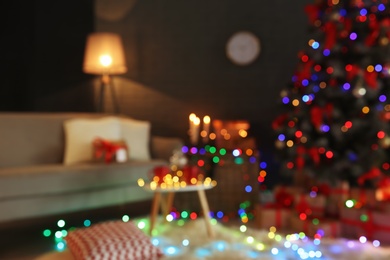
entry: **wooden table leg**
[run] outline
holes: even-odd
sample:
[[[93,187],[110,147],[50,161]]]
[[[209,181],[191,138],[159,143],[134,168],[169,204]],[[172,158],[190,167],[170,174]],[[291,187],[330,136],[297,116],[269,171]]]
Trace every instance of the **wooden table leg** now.
[[[213,238],[215,235],[211,225],[211,220],[209,214],[210,211],[205,192],[203,189],[199,189],[201,190],[198,190],[198,194],[204,217],[207,231],[209,237]]]
[[[166,220],[166,216],[170,213],[169,212],[172,208],[175,194],[174,192],[170,192],[167,194],[166,207],[164,214],[165,214],[164,216]]]
[[[155,191],[153,200],[152,205],[152,207],[150,215],[150,227],[149,234],[152,235],[152,234],[156,220],[158,214],[160,203],[161,197],[161,193],[157,191]]]

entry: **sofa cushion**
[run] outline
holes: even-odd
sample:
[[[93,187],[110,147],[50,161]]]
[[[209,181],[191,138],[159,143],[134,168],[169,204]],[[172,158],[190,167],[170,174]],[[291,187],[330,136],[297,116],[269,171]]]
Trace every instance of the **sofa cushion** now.
[[[106,118],[94,119],[81,118],[66,120],[64,123],[65,139],[65,143],[64,164],[67,165],[83,162],[89,162],[93,161],[93,151],[92,146],[93,140],[100,137],[101,138],[113,140],[117,140],[121,139],[121,133],[118,119],[114,117],[104,117]]]
[[[149,179],[151,171],[154,167],[168,164],[163,160],[151,160],[149,161],[130,161],[123,163],[113,163],[109,164],[101,163],[85,163],[70,165],[65,165],[60,164],[25,167],[0,168],[0,200],[6,198],[25,196],[34,196],[73,192],[105,188],[119,186],[128,186],[133,189],[139,178]]]
[[[128,147],[129,155],[129,159],[140,160],[149,160],[150,158],[149,144],[150,140],[150,122],[132,119],[124,118],[120,118],[121,137],[126,143]]]

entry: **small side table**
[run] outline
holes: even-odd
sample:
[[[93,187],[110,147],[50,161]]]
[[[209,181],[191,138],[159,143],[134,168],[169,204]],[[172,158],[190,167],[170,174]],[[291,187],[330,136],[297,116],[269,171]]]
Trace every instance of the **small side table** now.
[[[214,231],[211,226],[211,223],[209,213],[210,212],[205,190],[215,187],[211,185],[197,184],[195,185],[188,185],[184,187],[161,188],[159,187],[152,189],[145,185],[146,189],[154,192],[154,196],[151,210],[150,219],[150,229],[149,231],[151,235],[155,225],[160,206],[165,217],[169,212],[172,207],[175,193],[180,192],[192,192],[197,191],[199,200],[201,206],[204,217],[207,232],[209,237],[214,237]],[[162,193],[166,193],[167,195],[166,201],[162,201]]]

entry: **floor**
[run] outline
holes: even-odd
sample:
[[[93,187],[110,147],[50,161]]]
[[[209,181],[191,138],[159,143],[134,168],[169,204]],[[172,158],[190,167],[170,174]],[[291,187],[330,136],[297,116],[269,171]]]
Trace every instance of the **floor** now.
[[[65,225],[64,229],[68,229],[72,227],[79,227],[83,226],[86,219],[96,223],[106,220],[121,219],[125,214],[131,218],[136,218],[148,214],[150,207],[150,202],[140,203],[87,211],[68,214],[63,214],[59,215],[13,222],[0,223],[0,260],[31,260],[42,254],[56,249],[56,242],[53,234],[49,238],[43,235],[43,230],[50,229],[52,233],[61,229],[57,224],[59,220],[65,220]]]

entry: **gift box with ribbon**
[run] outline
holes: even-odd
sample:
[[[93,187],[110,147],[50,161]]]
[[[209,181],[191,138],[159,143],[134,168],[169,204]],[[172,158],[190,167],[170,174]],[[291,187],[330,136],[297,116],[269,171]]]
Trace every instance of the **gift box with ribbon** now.
[[[318,235],[321,237],[336,238],[341,236],[341,221],[333,219],[313,218],[302,218],[302,219],[298,216],[292,216],[289,220],[289,227],[290,231],[295,232],[304,232],[307,236],[312,237]]]
[[[128,159],[128,149],[127,145],[124,141],[120,140],[115,140],[115,141],[103,139],[104,138],[97,138],[95,139],[94,139],[92,144],[93,150],[93,154],[96,161],[104,161],[105,163],[118,162],[126,162]]]
[[[377,190],[364,188],[357,187],[355,188],[351,188],[350,190],[350,194],[348,199],[356,201],[355,202],[355,204],[359,205],[361,207],[372,208],[377,208],[381,205],[380,204],[376,198],[376,191]]]
[[[306,214],[309,217],[324,217],[325,213],[326,198],[324,195],[314,194],[316,195],[308,194],[301,194],[295,196],[295,208],[298,215],[302,213]]]
[[[344,207],[345,203],[345,202],[350,196],[350,188],[348,182],[343,181],[345,182],[340,182],[331,186],[328,184],[323,184],[319,186],[319,193],[324,195],[326,197],[325,214],[328,217],[334,218],[338,218],[340,213],[340,209]]]
[[[261,200],[259,204],[255,206],[256,218],[256,222],[259,228],[264,228],[266,229],[272,226],[279,228],[284,228],[288,227],[288,219],[291,215],[292,210],[294,201],[294,195],[302,191],[298,188],[287,186],[276,186],[272,192],[272,199],[270,196],[270,192],[267,192],[267,201]]]
[[[389,223],[390,216],[390,212],[383,212],[376,210],[366,209],[362,208],[358,209],[354,208],[343,208],[341,212],[342,234],[344,237],[357,239],[362,236],[365,236],[369,240],[379,240],[381,243],[390,244],[390,221]]]
[[[255,204],[256,223],[258,228],[267,229],[273,226],[277,228],[278,229],[285,229],[287,228],[289,224],[288,219],[290,218],[291,214],[291,208],[282,207],[281,205],[275,204],[267,204],[263,205],[257,204],[256,206]]]

